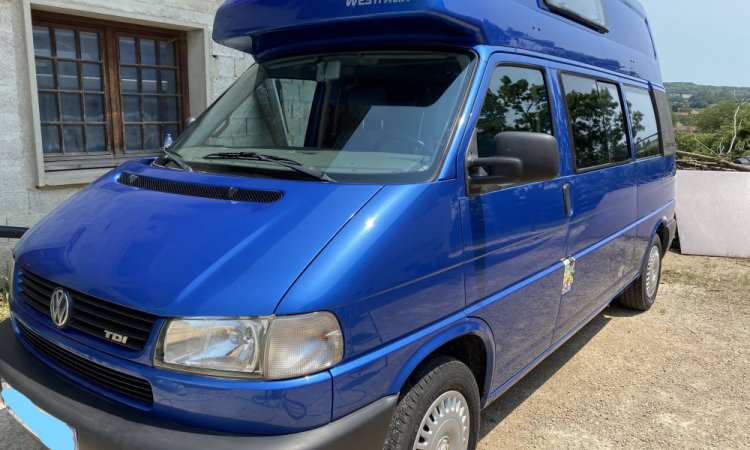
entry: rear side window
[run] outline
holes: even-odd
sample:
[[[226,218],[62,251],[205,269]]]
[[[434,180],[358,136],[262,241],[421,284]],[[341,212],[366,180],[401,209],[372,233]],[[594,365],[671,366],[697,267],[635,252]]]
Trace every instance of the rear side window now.
[[[656,104],[659,117],[659,126],[661,137],[661,144],[665,156],[671,156],[676,154],[676,144],[671,112],[667,97],[665,93],[657,91],[654,91],[654,97]]]
[[[477,134],[478,152],[480,157],[492,156],[492,148],[494,137],[501,132],[510,131],[520,131],[553,134],[549,99],[543,71],[539,69],[508,66],[500,66],[494,70],[477,124]]]
[[[601,166],[613,165],[630,159],[630,151],[628,147],[624,115],[617,85],[589,78],[565,74],[562,76],[574,145],[576,168],[580,170]]]
[[[633,142],[637,158],[645,158],[661,154],[659,133],[654,105],[649,91],[642,89],[631,87],[625,87],[624,91],[629,113],[633,138]]]
[[[545,0],[545,4],[552,10],[569,17],[575,20],[580,21],[601,31],[608,31],[604,6],[602,0]]]

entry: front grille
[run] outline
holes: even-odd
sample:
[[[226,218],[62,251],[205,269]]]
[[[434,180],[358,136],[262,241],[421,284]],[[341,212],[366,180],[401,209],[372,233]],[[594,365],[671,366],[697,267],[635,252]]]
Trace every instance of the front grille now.
[[[118,179],[118,183],[145,190],[189,196],[242,202],[263,203],[273,203],[283,198],[283,192],[266,190],[248,189],[175,181],[133,174],[125,171]]]
[[[141,350],[150,335],[156,320],[155,316],[122,306],[116,305],[94,297],[68,289],[73,307],[70,313],[71,317],[68,327],[72,328],[96,337],[113,345],[122,346],[135,350]],[[30,305],[50,318],[50,298],[54,289],[59,287],[54,283],[25,270],[20,273],[19,285],[22,298]],[[124,343],[106,338],[106,332],[114,333],[127,338]]]
[[[128,398],[149,406],[153,404],[153,397],[152,388],[149,382],[143,379],[116,371],[88,360],[51,343],[18,321],[17,323],[21,334],[31,346],[48,358],[66,370],[75,375],[94,384]]]

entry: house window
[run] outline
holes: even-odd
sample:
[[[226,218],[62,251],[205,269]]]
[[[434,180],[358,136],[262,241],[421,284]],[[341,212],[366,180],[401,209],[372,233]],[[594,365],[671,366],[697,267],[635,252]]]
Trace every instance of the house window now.
[[[176,138],[182,130],[187,106],[184,37],[182,33],[107,22],[103,22],[35,12],[32,17],[35,61],[44,162],[46,171],[87,168],[112,167],[124,159],[156,153],[167,133]]]

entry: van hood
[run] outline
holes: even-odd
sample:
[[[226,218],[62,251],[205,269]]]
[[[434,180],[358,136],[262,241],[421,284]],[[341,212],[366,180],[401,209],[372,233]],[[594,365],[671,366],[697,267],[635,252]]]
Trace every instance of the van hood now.
[[[313,259],[338,232],[383,186],[343,184],[239,177],[178,171],[152,166],[147,160],[129,163],[111,172],[64,203],[29,231],[16,247],[17,266],[65,287],[118,304],[160,316],[247,316],[272,314],[285,293]],[[123,173],[173,182],[195,183],[201,186],[227,187],[281,192],[281,199],[266,203],[222,200],[132,187],[122,182]]]

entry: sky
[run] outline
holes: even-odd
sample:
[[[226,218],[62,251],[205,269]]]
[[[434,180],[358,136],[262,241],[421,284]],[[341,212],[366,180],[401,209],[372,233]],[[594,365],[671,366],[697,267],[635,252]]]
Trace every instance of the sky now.
[[[670,82],[682,81],[702,84],[724,86],[743,86],[750,87],[750,0],[640,0],[647,12],[654,37],[665,81]]]

